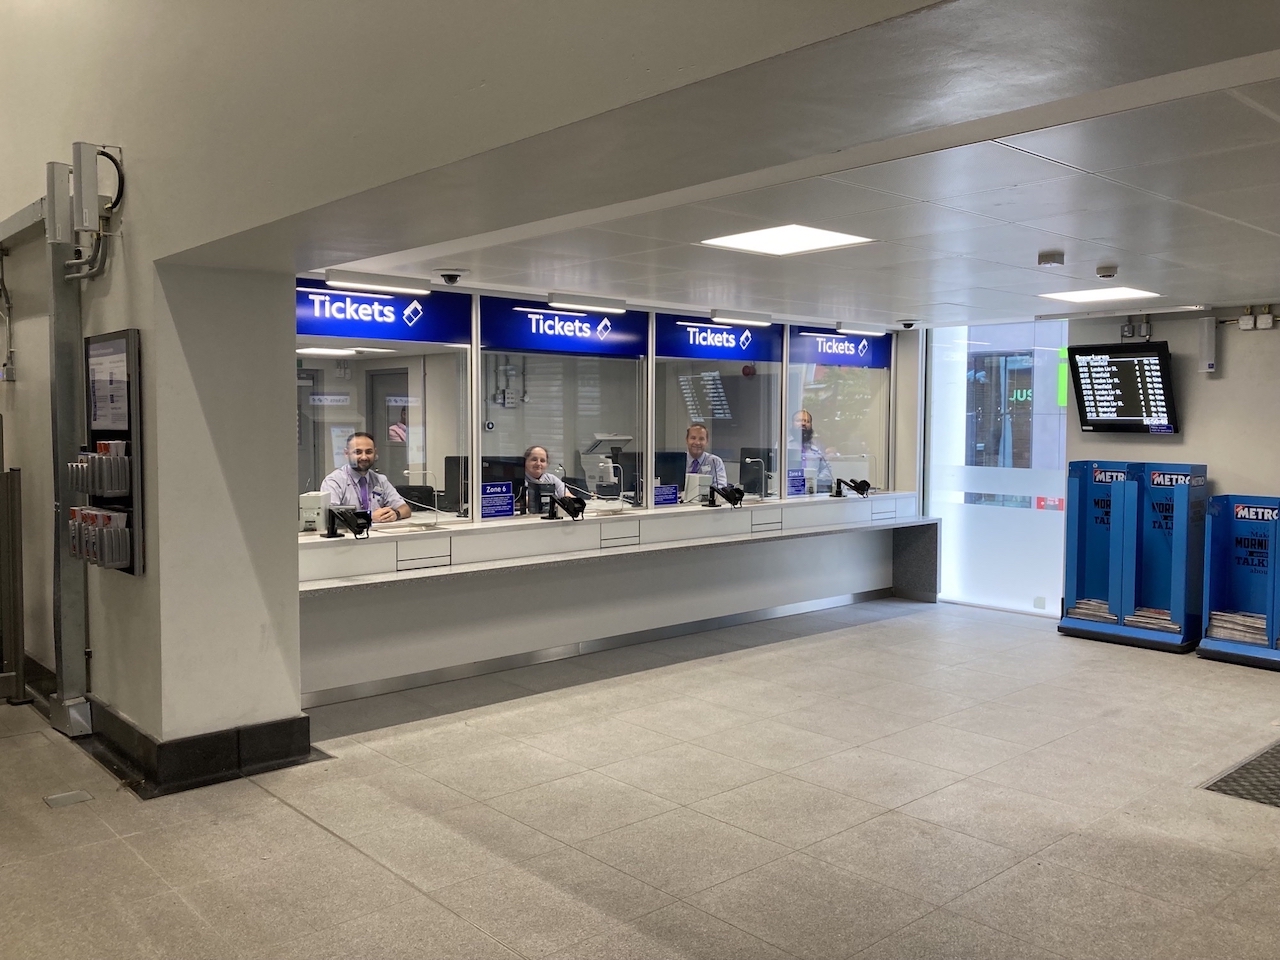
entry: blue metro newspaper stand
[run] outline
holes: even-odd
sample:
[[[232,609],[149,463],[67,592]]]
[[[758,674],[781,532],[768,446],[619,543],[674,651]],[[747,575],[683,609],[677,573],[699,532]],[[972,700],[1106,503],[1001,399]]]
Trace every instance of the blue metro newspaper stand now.
[[[1277,621],[1278,576],[1276,562],[1277,536],[1280,531],[1280,498],[1251,496],[1220,496],[1209,499],[1206,524],[1204,604],[1206,627],[1198,652],[1203,657],[1280,670],[1280,650],[1276,649],[1280,625]]]
[[[1207,496],[1205,465],[1078,461],[1069,465],[1064,596],[1064,610],[1058,631],[1068,635],[1179,652],[1191,651],[1200,641],[1205,507]]]

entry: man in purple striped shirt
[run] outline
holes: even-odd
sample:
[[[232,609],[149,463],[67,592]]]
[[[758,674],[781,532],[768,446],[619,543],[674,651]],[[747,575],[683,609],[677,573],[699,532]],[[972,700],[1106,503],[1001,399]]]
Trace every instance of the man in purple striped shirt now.
[[[374,438],[366,432],[356,432],[349,436],[346,443],[347,464],[329,474],[322,483],[320,491],[329,493],[331,505],[352,506],[370,512],[373,522],[387,522],[410,517],[411,509],[387,478],[373,470],[377,454]]]

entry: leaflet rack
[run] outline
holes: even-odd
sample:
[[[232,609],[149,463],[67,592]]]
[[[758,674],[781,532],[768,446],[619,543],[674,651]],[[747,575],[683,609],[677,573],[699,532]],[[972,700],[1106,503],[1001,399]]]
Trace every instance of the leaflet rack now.
[[[1203,657],[1280,670],[1280,651],[1277,642],[1280,626],[1277,620],[1277,539],[1280,529],[1280,498],[1253,496],[1220,496],[1209,499],[1206,520],[1204,607],[1207,625],[1197,653]]]
[[[68,528],[71,554],[99,566],[138,576],[144,572],[143,539],[141,387],[140,382],[139,330],[129,329],[85,338],[85,384],[87,443],[75,462],[67,465],[72,487],[89,501],[86,505],[71,507]]]
[[[1177,652],[1190,652],[1200,641],[1206,488],[1206,467],[1196,464],[1117,463],[1080,461],[1069,467],[1064,614],[1058,628],[1063,634]]]

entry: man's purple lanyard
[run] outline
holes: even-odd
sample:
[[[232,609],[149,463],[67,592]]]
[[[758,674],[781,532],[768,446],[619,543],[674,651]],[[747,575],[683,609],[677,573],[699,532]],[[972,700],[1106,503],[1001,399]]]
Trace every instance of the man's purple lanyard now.
[[[696,459],[691,463],[690,469],[690,473],[697,474],[700,472],[700,461]]]
[[[360,476],[358,480],[358,489],[361,509],[367,512],[369,511],[369,493],[367,476]]]

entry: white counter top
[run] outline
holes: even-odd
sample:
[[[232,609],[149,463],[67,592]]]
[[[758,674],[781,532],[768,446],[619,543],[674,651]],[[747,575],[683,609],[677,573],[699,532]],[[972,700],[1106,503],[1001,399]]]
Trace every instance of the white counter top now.
[[[731,542],[827,535],[853,529],[894,527],[929,521],[920,518],[915,492],[885,492],[866,498],[817,496],[745,503],[739,508],[690,505],[647,509],[626,508],[622,513],[589,515],[578,521],[520,517],[477,524],[456,518],[430,527],[414,520],[375,526],[367,539],[326,539],[315,533],[299,534],[300,591],[304,595],[339,590],[362,589],[414,579],[467,575],[522,566],[573,563],[600,557],[677,549],[699,549]]]

